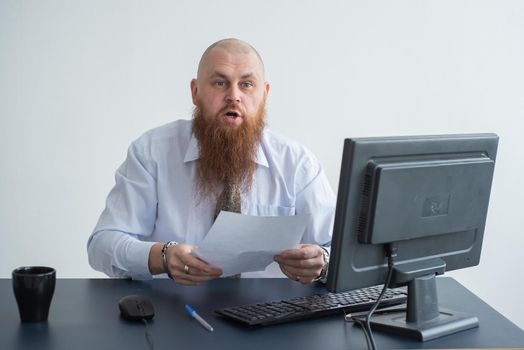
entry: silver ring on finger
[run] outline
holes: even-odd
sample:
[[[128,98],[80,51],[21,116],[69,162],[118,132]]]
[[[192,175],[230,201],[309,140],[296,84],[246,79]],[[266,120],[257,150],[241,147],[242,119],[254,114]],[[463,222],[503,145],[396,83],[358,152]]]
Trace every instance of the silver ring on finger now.
[[[185,272],[183,273],[190,274],[189,267],[188,265],[184,265],[183,271]]]
[[[295,281],[299,282],[300,280],[300,276],[296,276],[295,279]]]

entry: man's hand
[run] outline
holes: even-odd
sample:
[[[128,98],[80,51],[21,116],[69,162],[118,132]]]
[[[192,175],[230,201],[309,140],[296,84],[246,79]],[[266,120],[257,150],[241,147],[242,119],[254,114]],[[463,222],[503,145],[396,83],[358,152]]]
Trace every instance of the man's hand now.
[[[222,274],[222,270],[216,267],[212,266],[201,260],[193,256],[191,253],[195,247],[193,245],[185,244],[178,244],[168,248],[166,256],[169,270],[172,276],[177,283],[185,285],[196,285],[202,282],[217,278]]]
[[[325,263],[323,250],[320,246],[313,244],[300,244],[297,248],[284,251],[274,257],[274,260],[279,264],[282,271],[287,277],[303,284],[311,283],[314,280],[320,275]]]

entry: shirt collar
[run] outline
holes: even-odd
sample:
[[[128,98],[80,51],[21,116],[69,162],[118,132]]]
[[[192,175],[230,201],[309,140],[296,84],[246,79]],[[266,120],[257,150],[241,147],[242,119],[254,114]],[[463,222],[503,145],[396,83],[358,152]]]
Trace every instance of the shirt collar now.
[[[190,141],[189,141],[184,160],[184,163],[194,161],[199,158],[198,149],[198,141],[192,132]],[[263,142],[263,137],[261,142],[259,145],[257,151],[256,160],[255,160],[257,164],[267,167],[269,167],[268,161],[262,147],[261,143]]]

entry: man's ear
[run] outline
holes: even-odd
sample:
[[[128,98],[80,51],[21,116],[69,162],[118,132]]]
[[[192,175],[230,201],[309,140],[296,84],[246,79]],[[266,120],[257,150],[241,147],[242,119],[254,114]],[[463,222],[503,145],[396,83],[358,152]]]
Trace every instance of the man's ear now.
[[[196,105],[197,97],[197,81],[196,79],[192,79],[190,85],[191,92],[193,104]]]
[[[265,87],[265,92],[266,98],[268,94],[270,89],[270,84],[267,82],[264,83]]]

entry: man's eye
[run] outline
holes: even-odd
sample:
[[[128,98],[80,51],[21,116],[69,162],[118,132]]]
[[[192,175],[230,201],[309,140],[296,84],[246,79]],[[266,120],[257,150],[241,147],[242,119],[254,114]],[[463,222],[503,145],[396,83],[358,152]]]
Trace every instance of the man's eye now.
[[[227,84],[223,81],[217,81],[213,83],[214,86],[219,87],[223,87]]]
[[[253,87],[254,84],[251,82],[242,82],[240,85],[241,87],[245,89]]]

